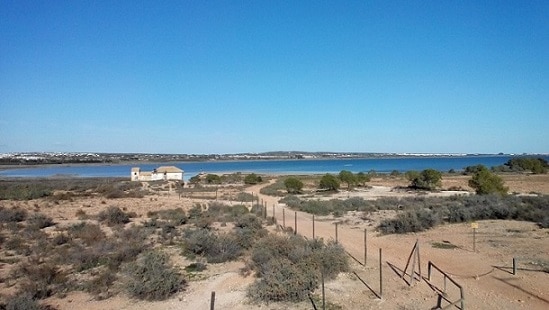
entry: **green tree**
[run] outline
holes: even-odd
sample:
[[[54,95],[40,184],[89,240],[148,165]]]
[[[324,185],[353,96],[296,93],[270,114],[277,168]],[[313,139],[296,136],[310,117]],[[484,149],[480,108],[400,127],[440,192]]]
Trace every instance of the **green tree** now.
[[[337,178],[333,175],[329,174],[325,174],[321,179],[320,181],[319,188],[321,189],[333,191],[337,191],[339,189],[340,185],[340,184]]]
[[[509,167],[511,171],[530,171],[534,174],[546,174],[549,167],[549,165],[546,160],[542,158],[524,157],[517,158],[512,158],[504,165]]]
[[[286,179],[285,178],[284,184],[288,193],[293,194],[301,193],[301,191],[304,185],[302,181],[294,177],[290,177]]]
[[[247,184],[257,184],[262,182],[262,180],[261,176],[254,174],[256,173],[252,173],[248,175],[244,178],[244,183]]]
[[[472,179],[468,181],[469,186],[475,189],[476,193],[480,195],[484,195],[488,194],[497,193],[503,195],[507,194],[508,188],[504,186],[503,180],[497,175],[493,173],[483,166],[480,170],[473,174]]]
[[[433,190],[436,188],[441,186],[442,172],[432,169],[426,169],[416,175],[411,181],[411,187],[421,189],[429,190]]]
[[[358,174],[357,172],[356,179],[357,183],[361,185],[361,186],[365,186],[366,181],[367,182],[370,182],[371,178],[371,176],[370,175],[363,172],[359,172]]]
[[[483,169],[486,169],[486,167],[480,164],[479,165],[471,166],[469,166],[465,167],[464,172],[466,174],[474,174]]]
[[[349,191],[356,182],[356,176],[350,171],[346,170],[342,170],[339,174],[339,178],[341,181],[342,182],[347,184],[347,188]]]
[[[193,184],[197,184],[200,183],[201,179],[199,175],[196,175],[194,176],[189,179],[189,183]]]
[[[420,177],[420,173],[419,172],[414,170],[409,170],[411,171],[406,171],[405,176],[407,180],[411,182],[415,179]]]
[[[206,183],[209,184],[221,184],[221,177],[219,175],[213,174],[207,174],[206,177]]]

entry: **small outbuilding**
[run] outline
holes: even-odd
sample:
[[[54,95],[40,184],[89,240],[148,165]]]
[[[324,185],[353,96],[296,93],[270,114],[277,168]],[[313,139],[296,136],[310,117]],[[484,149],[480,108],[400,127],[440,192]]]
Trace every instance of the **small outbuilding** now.
[[[131,181],[146,181],[169,180],[183,180],[184,171],[174,166],[162,166],[157,168],[152,171],[143,171],[138,167],[133,167],[131,170]]]

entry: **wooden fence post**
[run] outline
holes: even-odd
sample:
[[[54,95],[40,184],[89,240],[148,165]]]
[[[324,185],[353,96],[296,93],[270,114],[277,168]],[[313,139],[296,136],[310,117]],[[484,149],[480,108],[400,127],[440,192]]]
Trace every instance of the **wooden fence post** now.
[[[211,294],[210,309],[210,310],[214,310],[215,306],[215,291],[212,291]]]
[[[315,238],[315,216],[313,213],[312,218],[312,236],[314,240]]]
[[[380,295],[379,294],[381,300],[382,299],[383,293],[383,282],[382,265],[383,265],[382,260],[382,250],[380,247],[379,252],[379,266],[380,286],[380,291],[379,289]]]
[[[367,229],[364,229],[364,265],[366,268],[367,262]]]
[[[297,234],[297,211],[295,211],[294,220],[294,234]]]
[[[321,273],[322,289],[322,309],[324,310],[326,309],[325,304],[325,293],[324,276],[324,272],[321,268]]]

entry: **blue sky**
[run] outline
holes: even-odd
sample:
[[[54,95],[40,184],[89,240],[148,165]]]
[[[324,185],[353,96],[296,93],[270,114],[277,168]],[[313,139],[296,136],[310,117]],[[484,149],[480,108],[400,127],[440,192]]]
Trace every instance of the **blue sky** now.
[[[48,151],[182,153],[230,153],[276,151],[406,152],[429,153],[549,153],[549,1],[50,1],[0,0],[0,152]]]

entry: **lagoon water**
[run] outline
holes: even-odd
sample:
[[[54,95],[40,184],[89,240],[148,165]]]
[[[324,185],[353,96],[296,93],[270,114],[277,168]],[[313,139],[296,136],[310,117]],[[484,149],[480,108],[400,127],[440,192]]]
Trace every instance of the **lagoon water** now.
[[[240,161],[173,162],[164,163],[87,165],[54,165],[0,170],[0,177],[47,177],[64,176],[87,177],[129,177],[131,167],[138,166],[144,171],[151,171],[159,166],[168,165],[176,166],[185,171],[185,180],[199,173],[230,173],[237,172],[248,173],[252,172],[260,174],[311,174],[338,173],[342,170],[348,170],[355,173],[373,171],[380,173],[388,173],[394,170],[401,172],[412,170],[419,171],[430,168],[442,171],[447,171],[451,169],[458,171],[462,170],[466,167],[481,164],[489,167],[502,165],[513,157],[508,155],[504,156],[490,155],[492,156],[462,156],[440,157],[407,157],[385,158],[337,159],[268,160]],[[549,156],[540,156],[545,159],[549,161]]]

